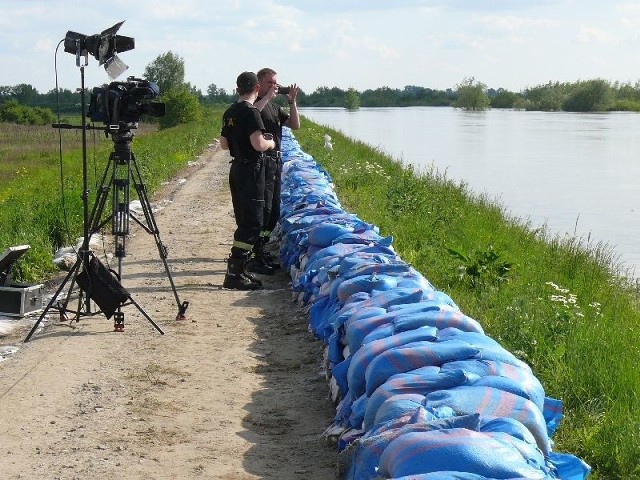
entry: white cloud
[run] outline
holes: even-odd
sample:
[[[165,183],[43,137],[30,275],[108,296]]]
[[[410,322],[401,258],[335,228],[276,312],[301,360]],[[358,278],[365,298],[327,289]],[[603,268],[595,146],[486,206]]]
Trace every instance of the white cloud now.
[[[522,34],[524,30],[539,29],[548,29],[558,26],[557,20],[545,18],[535,18],[510,15],[483,15],[468,22],[472,27],[476,26],[480,30],[489,33],[495,33]]]
[[[640,27],[640,4],[633,2],[635,3],[624,3],[616,5],[615,10],[620,13],[621,17],[621,23],[625,26],[631,28],[636,28]]]
[[[611,43],[614,39],[614,35],[611,33],[601,28],[593,26],[583,25],[579,27],[578,38],[579,42],[596,43]]]

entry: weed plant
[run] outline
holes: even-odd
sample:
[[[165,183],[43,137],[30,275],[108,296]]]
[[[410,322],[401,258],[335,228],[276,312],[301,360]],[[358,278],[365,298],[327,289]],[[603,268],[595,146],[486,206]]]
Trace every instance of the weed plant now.
[[[478,320],[489,335],[530,365],[549,396],[563,401],[565,417],[554,437],[554,451],[573,453],[583,459],[593,467],[591,479],[623,479],[640,478],[640,403],[638,397],[640,390],[640,315],[637,290],[629,272],[624,271],[612,249],[584,238],[551,235],[545,226],[535,227],[528,222],[510,215],[504,207],[470,191],[466,184],[453,182],[434,168],[418,173],[410,166],[404,166],[377,149],[304,119],[302,128],[294,133],[303,150],[312,155],[331,175],[343,208],[378,226],[382,235],[393,235],[393,247],[403,259],[411,263],[438,289],[450,295],[464,313]],[[333,149],[327,152],[323,147],[325,132],[333,139]]]
[[[58,136],[58,131],[49,127],[23,126],[4,124],[0,134],[0,217],[0,251],[9,246],[27,244],[32,247],[16,265],[13,272],[15,280],[30,282],[42,282],[55,273],[56,268],[51,261],[56,250],[64,246],[74,245],[83,232],[82,175],[82,146],[80,130],[62,130],[62,142]],[[208,110],[204,121],[158,131],[143,124],[133,132],[132,150],[149,195],[153,194],[163,182],[173,177],[201,152],[219,134],[221,111]],[[113,141],[100,130],[88,130],[88,153],[89,213],[93,206],[97,190],[109,161],[109,156],[113,149]],[[136,198],[135,188],[130,188],[132,200]],[[62,161],[59,157],[59,144],[62,143]]]

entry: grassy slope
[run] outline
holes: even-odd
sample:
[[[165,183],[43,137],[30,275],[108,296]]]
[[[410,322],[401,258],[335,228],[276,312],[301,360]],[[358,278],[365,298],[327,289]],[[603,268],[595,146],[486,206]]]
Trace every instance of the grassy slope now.
[[[509,216],[503,207],[471,193],[464,184],[456,184],[437,171],[418,176],[381,153],[336,131],[319,126],[305,119],[303,128],[295,133],[303,150],[311,154],[331,175],[344,208],[380,228],[382,235],[393,235],[395,248],[403,259],[411,263],[437,288],[450,295],[464,313],[480,321],[488,334],[529,364],[545,388],[547,396],[563,400],[566,416],[554,437],[556,451],[569,452],[584,458],[594,469],[592,478],[633,478],[640,475],[637,459],[640,455],[640,407],[636,394],[640,389],[640,375],[637,368],[640,339],[640,316],[635,287],[622,276],[614,253],[606,246],[571,237],[559,238]],[[329,153],[323,149],[324,133],[330,133],[335,148]]]

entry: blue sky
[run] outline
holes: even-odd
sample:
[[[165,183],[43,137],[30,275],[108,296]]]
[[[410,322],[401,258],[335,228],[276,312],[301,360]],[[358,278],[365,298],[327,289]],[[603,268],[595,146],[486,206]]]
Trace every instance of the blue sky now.
[[[56,86],[54,64],[57,60],[59,86],[74,89],[81,83],[74,56],[60,48],[56,57],[55,48],[69,30],[89,35],[98,33],[120,21],[126,21],[118,33],[135,38],[136,48],[119,56],[130,67],[118,80],[125,80],[127,75],[142,76],[145,66],[161,54],[171,51],[185,60],[185,80],[205,92],[210,83],[232,92],[238,72],[269,66],[278,71],[281,84],[298,83],[308,94],[320,86],[365,89],[387,86],[393,88],[415,85],[439,89],[452,88],[469,76],[491,87],[517,91],[551,81],[572,81],[597,78],[634,83],[640,78],[640,2],[589,0],[403,0],[390,1],[364,0],[269,0],[260,2],[240,0],[110,0],[106,1],[50,0],[0,0],[0,85],[31,84],[43,94]],[[91,56],[84,73],[87,87],[110,82],[110,78]]]

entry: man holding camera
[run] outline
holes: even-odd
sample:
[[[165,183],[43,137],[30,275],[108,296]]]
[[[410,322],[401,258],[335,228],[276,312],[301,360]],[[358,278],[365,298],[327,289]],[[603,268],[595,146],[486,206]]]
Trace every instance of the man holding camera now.
[[[281,170],[282,172],[281,153],[282,125],[286,126],[294,130],[300,128],[300,119],[296,103],[299,88],[295,83],[289,87],[283,87],[277,84],[277,72],[270,68],[264,68],[258,71],[257,76],[260,86],[258,96],[254,105],[260,112],[266,132],[271,133],[276,143],[276,149],[265,152],[266,161],[265,170],[265,206],[263,216],[264,223],[258,240],[252,250],[252,256],[247,263],[247,270],[255,273],[271,275],[280,264],[264,251],[268,240],[279,219],[280,210]],[[286,95],[289,107],[289,113],[272,101],[279,94]]]
[[[229,182],[237,228],[234,233],[234,237],[223,286],[225,288],[243,290],[256,290],[262,287],[261,282],[246,271],[246,265],[250,252],[258,241],[262,230],[265,199],[265,174],[267,161],[264,152],[275,149],[277,144],[272,135],[266,131],[259,111],[254,105],[260,88],[257,75],[252,72],[243,72],[237,78],[237,91],[240,98],[223,113],[220,147],[231,152],[232,159],[229,176]]]

